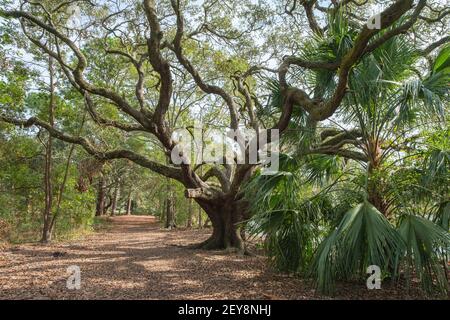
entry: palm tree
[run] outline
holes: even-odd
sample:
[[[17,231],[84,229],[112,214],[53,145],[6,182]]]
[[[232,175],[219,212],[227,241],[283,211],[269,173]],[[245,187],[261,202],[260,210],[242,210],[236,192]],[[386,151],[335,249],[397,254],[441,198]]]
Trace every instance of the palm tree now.
[[[335,279],[347,279],[364,274],[368,265],[375,264],[395,277],[405,270],[408,279],[416,273],[426,290],[431,290],[434,278],[440,291],[446,291],[446,259],[450,245],[448,224],[449,218],[448,200],[449,170],[448,144],[433,145],[427,137],[439,136],[448,132],[446,115],[450,78],[450,51],[448,46],[441,50],[426,73],[418,53],[403,35],[391,39],[376,50],[366,55],[352,71],[348,85],[348,93],[337,115],[323,125],[310,120],[305,113],[299,112],[293,117],[282,144],[283,153],[281,171],[275,176],[255,176],[248,186],[247,195],[252,197],[254,216],[249,224],[251,233],[265,236],[267,249],[272,262],[280,270],[312,275],[321,291],[331,293]],[[304,58],[314,57],[322,61],[335,61],[351,46],[355,33],[350,25],[337,14],[326,33],[312,40],[303,50]],[[335,71],[323,70],[306,71],[299,69],[300,78],[294,73],[289,80],[297,85],[320,88],[313,92],[317,98],[332,94],[335,84]],[[270,102],[260,115],[269,116],[280,111],[282,104],[278,83],[272,80],[268,82],[273,94]],[[298,84],[296,79],[304,79],[305,71],[307,82]],[[437,184],[430,193],[431,183]]]

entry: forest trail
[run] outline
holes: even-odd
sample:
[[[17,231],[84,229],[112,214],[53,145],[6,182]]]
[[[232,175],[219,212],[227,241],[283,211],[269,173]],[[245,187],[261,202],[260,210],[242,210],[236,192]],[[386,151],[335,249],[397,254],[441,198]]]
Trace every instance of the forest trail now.
[[[208,237],[210,230],[164,230],[153,216],[121,216],[111,218],[108,229],[76,241],[55,243],[50,245],[30,244],[7,247],[0,251],[0,299],[317,299],[311,286],[296,278],[275,273],[268,269],[265,257],[256,256],[245,256],[214,251],[195,250],[185,247],[189,244],[202,241]],[[370,292],[362,284],[339,291],[347,294],[339,298],[386,298],[386,292]],[[66,285],[69,274],[67,268],[74,265],[79,266],[81,273],[81,288],[77,290],[69,290]],[[396,298],[395,293],[389,292],[392,298]]]
[[[263,258],[187,249],[186,245],[202,241],[207,238],[210,230],[164,230],[153,216],[119,216],[110,218],[111,223],[108,229],[81,240],[55,243],[50,245],[32,244],[14,246],[0,253],[0,299],[187,299],[261,299],[267,296],[294,298],[293,293],[286,286],[286,277],[266,273]],[[69,274],[67,268],[73,265],[79,266],[81,273],[81,290],[68,290],[66,284]]]

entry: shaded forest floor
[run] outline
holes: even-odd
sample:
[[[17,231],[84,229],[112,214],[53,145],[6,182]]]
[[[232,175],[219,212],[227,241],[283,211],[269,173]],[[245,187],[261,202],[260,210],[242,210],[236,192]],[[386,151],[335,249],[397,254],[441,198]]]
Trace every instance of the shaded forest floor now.
[[[309,283],[297,278],[272,272],[267,266],[265,258],[260,256],[245,256],[213,251],[194,250],[185,247],[189,244],[202,241],[208,237],[210,230],[163,230],[152,216],[121,216],[111,218],[107,228],[83,239],[46,245],[36,244],[9,246],[0,249],[0,299],[331,299],[327,297],[317,295]],[[397,287],[383,283],[381,290],[367,290],[365,283],[339,284],[335,298],[344,299],[403,299],[424,298],[416,292],[407,293]],[[73,265],[79,266],[81,271],[81,290],[66,289],[67,268]]]

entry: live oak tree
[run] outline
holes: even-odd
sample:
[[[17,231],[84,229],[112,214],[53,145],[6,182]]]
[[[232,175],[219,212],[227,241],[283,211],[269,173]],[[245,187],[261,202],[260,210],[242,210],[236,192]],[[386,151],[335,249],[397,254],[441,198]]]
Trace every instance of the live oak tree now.
[[[311,121],[323,121],[332,116],[340,106],[347,93],[354,69],[365,55],[369,55],[387,41],[401,34],[407,34],[416,39],[424,56],[447,41],[448,37],[423,41],[415,26],[426,23],[434,26],[447,16],[448,12],[425,0],[381,1],[385,9],[376,8],[380,15],[379,28],[370,28],[366,23],[370,4],[353,1],[335,1],[327,8],[321,7],[317,1],[290,1],[277,6],[271,1],[261,1],[257,5],[250,1],[203,1],[200,5],[195,2],[174,0],[112,1],[75,0],[56,4],[51,1],[19,1],[5,4],[0,11],[0,16],[14,26],[18,23],[29,42],[55,61],[68,84],[83,97],[91,119],[100,126],[111,127],[126,133],[141,133],[152,138],[169,158],[178,143],[171,137],[176,125],[168,119],[169,110],[178,103],[174,98],[187,78],[195,95],[191,99],[190,112],[194,117],[199,108],[213,108],[218,116],[214,125],[238,131],[248,126],[258,132],[277,128],[282,134],[289,125],[293,112],[301,109],[306,112]],[[82,146],[88,153],[100,161],[124,158],[184,185],[187,196],[194,199],[208,215],[213,227],[213,234],[200,246],[206,248],[228,248],[245,249],[239,230],[239,224],[249,217],[248,204],[242,194],[242,186],[259,166],[254,164],[210,165],[202,172],[202,165],[186,164],[176,165],[155,159],[149,152],[142,154],[128,148],[109,149],[93,139],[71,135],[37,117],[21,119],[2,104],[0,120],[23,127],[36,126],[46,130],[54,138]],[[342,15],[355,26],[356,31],[351,39],[342,39],[348,46],[339,46],[339,55],[306,59],[297,55],[296,47],[309,37],[326,37],[332,27],[327,16]],[[270,117],[259,116],[267,95],[260,84],[264,77],[277,77],[282,103],[280,112]],[[292,70],[328,70],[334,80],[332,93],[325,96],[320,86],[307,87],[298,76],[293,77]],[[106,80],[93,77],[94,72],[108,79],[108,71],[116,66],[107,62],[128,67],[121,82],[112,84]],[[100,110],[101,103],[117,108],[118,116],[112,117]],[[74,23],[74,10],[78,16]]]

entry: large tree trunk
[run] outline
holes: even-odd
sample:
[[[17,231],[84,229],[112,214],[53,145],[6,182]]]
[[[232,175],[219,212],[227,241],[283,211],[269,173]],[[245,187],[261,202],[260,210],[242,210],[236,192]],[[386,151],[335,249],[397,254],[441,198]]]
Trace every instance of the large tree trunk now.
[[[235,201],[220,201],[209,203],[205,203],[202,201],[198,201],[207,214],[211,221],[213,229],[213,232],[209,239],[199,245],[200,248],[207,249],[235,249],[239,251],[244,251],[245,247],[240,232],[240,224],[242,221],[242,214],[239,210]]]

